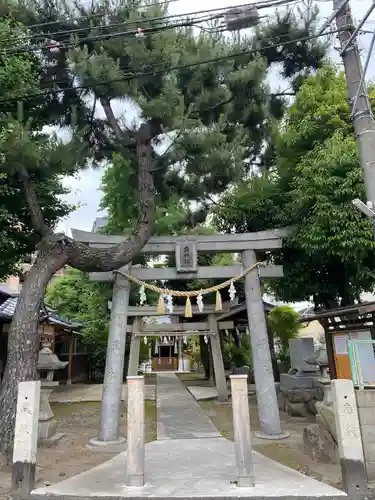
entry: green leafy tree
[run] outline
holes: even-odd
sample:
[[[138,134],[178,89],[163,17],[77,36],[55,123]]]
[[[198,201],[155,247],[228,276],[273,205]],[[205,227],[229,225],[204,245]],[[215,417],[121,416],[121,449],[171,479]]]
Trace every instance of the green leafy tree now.
[[[34,250],[37,240],[32,224],[30,214],[18,179],[14,178],[10,173],[16,159],[17,154],[10,154],[9,147],[14,147],[15,136],[21,132],[16,117],[22,117],[26,119],[31,107],[17,104],[17,98],[25,94],[35,92],[38,88],[38,78],[39,66],[37,58],[31,53],[17,53],[17,48],[21,46],[21,40],[27,40],[29,33],[27,29],[12,19],[5,16],[0,20],[0,46],[13,48],[13,54],[0,56],[0,99],[11,100],[2,105],[2,113],[0,119],[0,250],[2,257],[0,263],[0,280],[8,275],[18,272],[17,265],[20,259]],[[36,190],[45,210],[45,216],[48,223],[53,227],[59,217],[66,215],[70,209],[58,197],[65,192],[55,175],[43,175],[38,178]],[[37,136],[33,142],[33,155],[39,154],[39,149],[46,146],[43,136]],[[27,138],[25,138],[22,146],[26,146]]]
[[[96,373],[103,373],[106,353],[109,323],[110,315],[108,307],[108,302],[111,297],[111,288],[110,284],[97,283],[91,282],[86,274],[76,269],[70,269],[62,276],[54,279],[48,287],[46,291],[45,302],[57,310],[59,314],[74,322],[80,323],[79,333],[81,342],[87,346],[88,356],[91,372]]]
[[[300,318],[298,313],[291,306],[283,305],[274,308],[269,312],[268,318],[272,331],[278,342],[283,354],[287,353],[289,340],[297,336],[300,329]]]
[[[252,360],[251,345],[249,335],[243,334],[237,341],[232,337],[225,342],[224,349],[224,357],[227,365],[228,364],[231,366],[240,367],[247,366],[252,367]]]
[[[372,290],[374,283],[374,244],[371,224],[352,207],[351,201],[355,198],[364,198],[364,185],[348,105],[344,76],[329,66],[319,71],[317,75],[307,79],[298,92],[294,103],[290,107],[277,142],[276,157],[272,170],[255,174],[245,183],[240,184],[222,198],[215,211],[214,220],[218,229],[224,231],[233,230],[240,232],[286,226],[295,227],[276,260],[284,265],[284,278],[268,284],[279,298],[285,301],[313,300],[316,306],[330,307],[352,303],[364,291]]]

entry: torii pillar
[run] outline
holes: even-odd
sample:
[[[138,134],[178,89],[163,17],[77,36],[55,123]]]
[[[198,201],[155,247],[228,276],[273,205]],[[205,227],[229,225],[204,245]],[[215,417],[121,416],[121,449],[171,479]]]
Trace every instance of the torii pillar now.
[[[269,344],[260,283],[258,267],[246,275],[245,280],[245,287],[248,321],[250,333],[254,375],[255,379],[257,401],[260,424],[260,433],[256,433],[257,437],[274,440],[283,439],[288,437],[289,433],[282,431],[281,427],[279,411]],[[246,250],[242,252],[242,261],[244,268],[249,268],[257,263],[255,250]]]
[[[124,451],[126,443],[125,437],[120,437],[120,430],[121,400],[123,379],[125,348],[130,286],[128,279],[120,273],[116,273],[113,292],[112,304],[108,339],[101,408],[99,434],[98,438],[91,439],[88,444],[88,448],[98,450],[119,452]]]

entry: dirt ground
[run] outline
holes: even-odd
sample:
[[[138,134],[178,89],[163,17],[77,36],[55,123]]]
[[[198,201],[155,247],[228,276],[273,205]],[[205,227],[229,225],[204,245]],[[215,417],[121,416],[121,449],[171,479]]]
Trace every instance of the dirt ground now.
[[[114,457],[115,453],[92,452],[86,448],[89,439],[96,437],[99,428],[100,402],[92,403],[59,403],[51,405],[58,424],[58,432],[66,434],[55,447],[38,449],[37,460],[37,485],[51,484],[83,472],[100,464]],[[145,401],[146,425],[146,441],[148,442],[156,439],[156,405],[154,401]],[[0,498],[9,491],[10,477],[9,471],[0,471]],[[124,407],[121,420],[121,435],[126,436],[126,408]]]

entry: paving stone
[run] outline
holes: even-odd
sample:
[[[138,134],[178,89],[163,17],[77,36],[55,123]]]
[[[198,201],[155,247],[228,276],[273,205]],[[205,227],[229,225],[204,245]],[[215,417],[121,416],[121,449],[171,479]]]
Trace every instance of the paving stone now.
[[[207,437],[219,437],[220,434],[204,411],[201,408],[176,375],[172,373],[161,373],[157,375],[157,440],[172,439],[193,439]]]

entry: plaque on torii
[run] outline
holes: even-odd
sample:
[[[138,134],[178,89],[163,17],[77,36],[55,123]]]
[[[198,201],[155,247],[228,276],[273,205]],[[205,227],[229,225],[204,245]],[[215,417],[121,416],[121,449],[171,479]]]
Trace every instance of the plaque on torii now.
[[[196,241],[192,240],[184,240],[186,241],[177,242],[175,251],[176,259],[176,266],[177,272],[182,273],[186,273],[197,272],[197,250]]]

